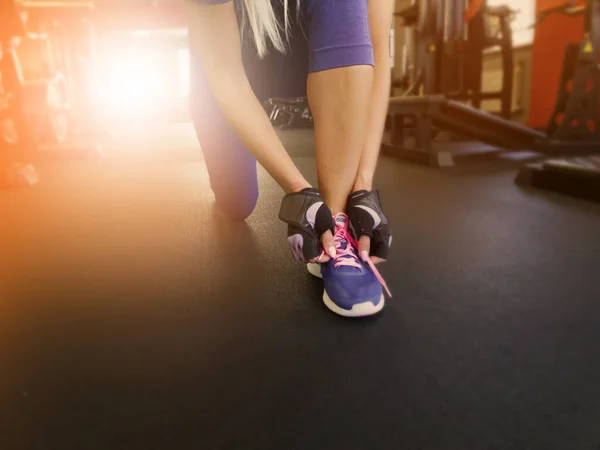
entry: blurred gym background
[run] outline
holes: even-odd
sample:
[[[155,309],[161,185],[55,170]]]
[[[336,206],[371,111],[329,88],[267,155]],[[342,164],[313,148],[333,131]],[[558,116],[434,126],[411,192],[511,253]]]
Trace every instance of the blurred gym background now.
[[[2,82],[0,89],[3,145],[15,144],[19,134],[24,141],[29,132],[24,122],[34,120],[38,141],[66,141],[69,134],[90,127],[122,125],[124,118],[136,122],[151,120],[185,120],[189,90],[188,59],[185,22],[181,2],[154,0],[90,1],[1,0],[0,41],[2,45]],[[565,44],[580,41],[583,33],[583,16],[566,19],[558,14],[533,28],[537,15],[562,3],[552,0],[489,0],[487,6],[505,5],[516,12],[511,19],[513,50],[512,119],[540,129],[546,126],[555,101]],[[485,50],[482,67],[482,91],[494,91],[502,88],[502,63],[499,48],[493,47]],[[305,59],[297,58],[290,64],[289,57],[285,64],[275,62],[287,87],[280,89],[282,97],[293,98],[302,88]],[[391,33],[394,80],[400,80],[405,75],[406,33],[402,17],[397,16]],[[492,111],[498,109],[498,100],[485,100],[481,108]],[[401,11],[416,2],[410,0],[398,0],[396,10]],[[53,110],[51,119],[44,108]],[[18,96],[26,104],[20,108]],[[24,111],[29,118],[17,117]],[[24,87],[18,88],[19,76]]]

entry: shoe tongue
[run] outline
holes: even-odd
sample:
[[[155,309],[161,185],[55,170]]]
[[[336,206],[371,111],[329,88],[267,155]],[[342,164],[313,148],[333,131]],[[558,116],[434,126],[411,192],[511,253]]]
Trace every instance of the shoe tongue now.
[[[357,257],[351,246],[351,243],[346,239],[349,225],[348,217],[344,214],[337,214],[334,218],[336,229],[335,239],[338,252],[338,256],[335,258],[336,266],[336,270],[349,273],[353,273],[357,271],[361,271],[362,269],[356,265]],[[342,250],[344,251],[342,255]]]
[[[347,230],[348,226],[348,217],[344,214],[337,214],[334,218],[335,224],[337,230]],[[344,234],[336,234],[335,239],[338,244],[342,249],[347,249],[348,243],[346,239],[342,237]]]
[[[344,214],[339,214],[335,216],[335,224],[337,228],[341,228],[345,230],[348,228],[348,219],[346,215]]]

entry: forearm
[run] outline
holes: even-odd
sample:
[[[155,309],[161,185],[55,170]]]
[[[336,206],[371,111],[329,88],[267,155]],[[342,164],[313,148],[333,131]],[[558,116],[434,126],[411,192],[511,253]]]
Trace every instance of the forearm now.
[[[282,188],[287,193],[297,191],[310,186],[298,169],[283,146],[262,106],[254,94],[245,75],[220,78],[212,83],[211,89],[220,109],[240,140],[258,161]]]
[[[202,73],[219,108],[237,136],[249,151],[287,193],[310,187],[289,156],[274,130],[265,111],[254,94],[247,78],[242,61],[239,31],[233,3],[207,4],[200,2],[187,2],[191,55],[202,67]]]
[[[369,107],[369,121],[367,125],[367,131],[360,163],[355,183],[354,190],[371,190],[380,150],[388,108],[391,78],[390,45],[390,30],[392,22],[395,0],[378,0],[369,2],[369,22],[375,62],[374,69],[371,101]]]
[[[387,53],[380,55],[375,54],[375,64],[373,76],[373,82],[371,102],[369,106],[370,110],[369,119],[367,126],[367,132],[359,167],[355,183],[354,190],[372,190],[373,177],[376,169],[384,130],[388,107],[390,91],[391,75],[391,67],[389,57]]]

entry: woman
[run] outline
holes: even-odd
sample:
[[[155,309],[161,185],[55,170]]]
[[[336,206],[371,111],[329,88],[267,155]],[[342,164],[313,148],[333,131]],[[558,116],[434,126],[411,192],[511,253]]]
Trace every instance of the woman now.
[[[270,0],[190,0],[188,4],[192,66],[192,115],[217,202],[223,212],[233,218],[244,219],[253,212],[258,196],[256,159],[285,191],[279,218],[288,224],[288,240],[295,258],[309,263],[309,272],[324,279],[324,303],[336,313],[350,318],[376,314],[384,307],[383,282],[373,264],[387,259],[391,243],[391,232],[377,193],[372,186],[386,115],[390,84],[389,33],[393,10],[393,0],[299,0],[296,12],[285,1],[279,18]],[[313,188],[301,174],[283,147],[256,95],[258,87],[249,83],[242,56],[251,48],[257,59],[272,51],[285,52],[290,20],[301,20],[308,39],[310,57],[307,84],[308,98],[314,120],[319,189]],[[247,36],[251,37],[252,46],[248,45]]]

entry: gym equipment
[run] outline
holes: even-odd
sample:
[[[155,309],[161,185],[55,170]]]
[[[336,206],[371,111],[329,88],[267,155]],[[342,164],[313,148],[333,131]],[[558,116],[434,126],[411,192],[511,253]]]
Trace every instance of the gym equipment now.
[[[584,40],[578,45],[570,45],[566,49],[558,99],[550,120],[549,133],[561,139],[580,139],[595,146],[595,152],[600,154],[600,66],[600,0],[588,0],[583,9],[574,9],[570,4],[567,11],[551,10],[555,13],[570,14],[585,14]],[[600,201],[600,157],[591,157],[553,159],[540,163],[531,164],[521,169],[515,180],[517,184],[542,188],[593,201]]]
[[[69,136],[70,129],[68,93],[67,83],[64,75],[59,73],[51,80],[43,80],[25,83],[21,87],[21,109],[28,122],[29,138],[38,143],[64,143]]]
[[[453,152],[448,149],[447,142],[434,141],[434,132],[438,129],[448,130],[497,147],[492,151],[497,154],[505,149],[521,150],[535,147],[537,142],[545,137],[544,133],[538,131],[453,100],[448,100],[444,95],[425,97],[398,97],[390,99],[389,112],[393,117],[392,124],[392,143],[384,143],[382,149],[387,154],[415,162],[438,167],[448,167],[454,165],[456,158],[476,156],[476,148],[468,148],[466,152]],[[399,123],[398,117],[403,121],[412,115],[414,119],[415,136],[413,137],[414,147],[406,147],[405,133],[406,122]],[[484,154],[490,154],[490,147],[484,147]]]
[[[39,182],[40,178],[35,168],[30,164],[16,164],[16,163],[8,166],[6,170],[0,173],[0,187],[5,188],[12,188],[27,187],[35,185]]]
[[[403,11],[398,12],[394,15],[402,19],[405,43],[401,63],[403,74],[399,84],[406,89],[404,96],[419,94],[424,96],[435,95],[443,95],[448,99],[469,102],[474,108],[480,108],[482,100],[499,100],[501,105],[499,115],[508,119],[511,114],[513,75],[512,33],[510,25],[514,12],[505,6],[489,7],[485,1],[473,0],[465,12],[466,1],[462,0],[441,2],[425,1],[417,1]],[[493,47],[499,47],[502,60],[503,75],[501,88],[496,92],[482,92],[483,51]]]
[[[15,45],[15,36],[21,36],[25,34],[24,25],[20,17],[18,9],[13,1],[4,1],[0,3],[0,150],[14,147],[23,131],[19,129],[22,124],[15,115],[18,108],[18,101],[15,97],[14,92],[14,86],[18,86],[20,81],[19,72],[14,70],[15,67],[12,61],[15,57],[14,49]]]
[[[74,66],[81,61],[87,50],[80,23],[83,15],[81,11],[88,12],[94,5],[90,2],[44,2],[7,0],[0,5],[0,99],[0,144],[5,147],[18,147],[22,149],[38,149],[41,145],[65,143],[72,133],[72,99],[76,98],[85,107],[85,95],[80,92],[86,83],[78,79]]]
[[[313,120],[308,103],[308,99],[304,97],[292,99],[272,98],[267,100],[264,104],[266,110],[273,125],[283,130],[292,128],[311,127],[313,124]]]
[[[516,183],[525,186],[531,186],[594,202],[600,202],[600,157],[587,157],[585,158],[575,158],[551,160],[541,163],[529,165],[521,169],[516,179]]]
[[[0,96],[0,150],[13,148],[18,142],[18,134],[14,120],[7,114],[9,100],[8,98]]]
[[[391,98],[389,106],[391,129],[391,141],[383,144],[382,151],[390,155],[437,167],[453,166],[456,159],[477,156],[488,156],[499,152],[529,150],[550,155],[584,155],[598,152],[600,140],[600,124],[598,120],[598,87],[597,68],[589,51],[591,43],[588,38],[581,45],[580,57],[573,73],[568,94],[558,96],[554,125],[545,133],[510,121],[509,99],[502,97],[503,91],[512,92],[506,74],[512,75],[512,58],[509,50],[510,36],[509,19],[512,13],[507,7],[489,8],[484,0],[471,2],[465,15],[466,0],[435,2],[431,0],[420,0],[412,6],[419,12],[408,16],[415,18],[417,44],[414,85],[407,90],[408,95]],[[490,42],[503,42],[504,78],[506,85],[501,93],[494,93],[503,105],[498,115],[476,109],[478,102],[487,96],[477,92],[475,81],[468,82],[463,74],[476,69],[467,69],[467,51],[456,51],[467,48],[472,42],[464,38],[491,28],[491,17],[496,17],[499,22],[499,36],[488,31],[482,34],[497,36],[495,41],[487,40],[477,48],[480,55]],[[451,150],[434,139],[438,130],[447,131],[497,147],[493,149],[477,147],[472,153],[466,146],[458,151]],[[452,91],[448,86],[462,88],[461,92]],[[470,95],[461,95],[471,85]],[[472,106],[458,101],[471,100]],[[406,130],[413,132],[411,136],[407,136]],[[479,22],[473,21],[479,16]]]
[[[600,123],[599,116],[600,84],[600,72],[598,65],[600,54],[600,2],[596,0],[587,0],[586,8],[573,10],[569,7],[564,8],[574,14],[585,14],[584,38],[581,43],[567,46],[565,53],[559,91],[556,104],[548,126],[548,133],[561,140],[590,140],[600,143]],[[595,20],[598,29],[594,37],[592,18],[593,14],[599,15]]]
[[[528,52],[530,80],[536,80],[528,88],[528,95],[527,122],[529,126],[541,129],[546,129],[556,102],[556,97],[560,87],[560,78],[563,71],[564,59],[556,56],[564,55],[566,46],[570,44],[579,44],[583,38],[584,17],[581,13],[584,9],[583,0],[535,0],[535,16],[533,24],[529,27],[533,35],[532,44]]]

